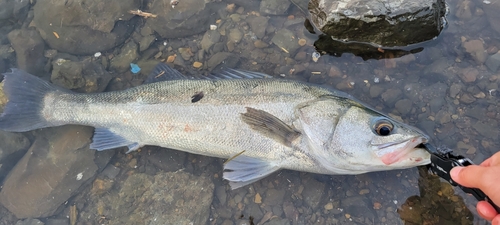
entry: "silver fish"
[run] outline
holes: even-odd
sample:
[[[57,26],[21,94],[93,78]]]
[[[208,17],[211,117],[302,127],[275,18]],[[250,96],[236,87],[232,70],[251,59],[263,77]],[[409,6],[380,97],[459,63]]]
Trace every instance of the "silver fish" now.
[[[131,152],[145,145],[154,145],[192,153],[229,159],[224,165],[224,177],[234,189],[254,182],[280,169],[286,169],[325,174],[359,174],[368,172],[407,168],[430,163],[430,154],[418,145],[429,141],[429,137],[419,130],[390,118],[342,92],[302,82],[282,79],[271,79],[269,75],[245,71],[230,70],[201,79],[190,79],[164,64],[159,64],[148,78],[147,84],[121,91],[88,94],[76,93],[57,87],[50,83],[17,69],[5,74],[3,89],[9,100],[0,119],[0,129],[13,132],[22,132],[40,128],[72,124],[86,125],[95,127],[93,142],[90,147],[99,151],[126,146]]]

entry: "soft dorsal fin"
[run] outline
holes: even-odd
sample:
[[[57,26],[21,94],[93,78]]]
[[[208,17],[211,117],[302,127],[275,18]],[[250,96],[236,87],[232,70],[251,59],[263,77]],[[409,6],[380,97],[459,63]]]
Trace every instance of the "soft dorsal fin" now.
[[[206,76],[200,75],[193,77],[189,77],[184,75],[175,69],[164,63],[160,62],[155,67],[144,82],[144,84],[159,82],[164,81],[176,80],[187,79],[207,79],[211,80],[226,79],[253,79],[272,78],[272,76],[263,73],[225,68],[221,71],[216,73],[212,73]]]

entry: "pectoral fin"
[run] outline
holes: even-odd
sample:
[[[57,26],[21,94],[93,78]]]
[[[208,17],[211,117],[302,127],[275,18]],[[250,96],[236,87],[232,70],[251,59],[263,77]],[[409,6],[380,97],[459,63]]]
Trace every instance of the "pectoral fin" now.
[[[269,113],[262,110],[258,110],[253,108],[247,107],[247,112],[241,114],[242,120],[249,125],[252,129],[257,131],[267,137],[274,139],[287,146],[291,148],[291,142],[297,138],[302,134],[291,127],[273,115]]]
[[[236,189],[241,187],[252,183],[259,180],[280,169],[279,166],[273,163],[258,159],[242,155],[238,155],[240,156],[235,157],[229,161],[224,165],[224,169],[223,178],[229,181],[229,183],[232,189]]]

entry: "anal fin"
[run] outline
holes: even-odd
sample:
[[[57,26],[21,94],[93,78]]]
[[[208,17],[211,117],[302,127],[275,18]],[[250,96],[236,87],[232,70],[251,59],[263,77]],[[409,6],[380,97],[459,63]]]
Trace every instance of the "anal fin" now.
[[[95,128],[93,139],[93,141],[90,145],[90,148],[100,151],[122,147],[126,146],[128,149],[127,153],[134,151],[142,146],[136,142],[130,141],[114,133],[106,128]]]
[[[251,157],[242,155],[235,157],[229,161],[224,165],[224,169],[223,178],[229,181],[229,183],[232,189],[236,189],[252,183],[259,180],[280,169],[280,167],[274,163]]]

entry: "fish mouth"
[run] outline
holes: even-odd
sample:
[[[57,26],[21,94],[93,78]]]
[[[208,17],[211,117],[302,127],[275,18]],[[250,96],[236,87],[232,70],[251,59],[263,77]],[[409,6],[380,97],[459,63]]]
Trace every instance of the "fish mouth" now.
[[[415,150],[417,146],[427,142],[427,139],[423,137],[415,137],[405,141],[399,142],[388,143],[377,145],[377,149],[381,150],[379,157],[385,165],[390,165],[400,161],[407,155]],[[417,158],[416,161],[420,161]]]

